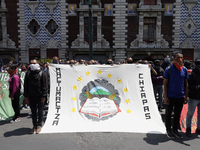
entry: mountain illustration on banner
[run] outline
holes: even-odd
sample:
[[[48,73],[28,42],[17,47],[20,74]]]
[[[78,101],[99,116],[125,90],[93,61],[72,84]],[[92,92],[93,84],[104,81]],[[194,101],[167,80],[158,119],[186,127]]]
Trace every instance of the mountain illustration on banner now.
[[[103,120],[107,119],[120,112],[121,112],[120,108],[119,107],[119,95],[117,91],[115,90],[113,85],[109,84],[102,84],[108,86],[108,89],[112,88],[112,92],[113,90],[112,94],[104,87],[99,85],[97,86],[94,84],[96,80],[94,81],[92,81],[89,83],[93,82],[94,83],[89,85],[93,85],[92,88],[91,87],[92,86],[86,86],[85,88],[84,97],[85,100],[79,112],[89,116],[93,118],[93,120],[100,121],[98,120]],[[99,81],[101,80],[97,80],[101,83],[107,83],[109,82],[105,80]],[[85,89],[89,87],[90,87],[92,89],[88,90]],[[117,93],[113,93],[114,91]],[[94,119],[95,118],[97,119]]]

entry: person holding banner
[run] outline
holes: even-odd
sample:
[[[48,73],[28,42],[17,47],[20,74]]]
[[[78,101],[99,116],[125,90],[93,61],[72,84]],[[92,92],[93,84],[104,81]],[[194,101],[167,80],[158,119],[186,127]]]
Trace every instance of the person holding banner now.
[[[164,73],[164,102],[166,103],[165,122],[166,127],[167,135],[168,138],[173,139],[176,137],[179,138],[183,138],[183,136],[178,132],[178,128],[179,124],[180,116],[184,102],[185,104],[187,103],[188,87],[188,77],[189,79],[187,68],[186,69],[183,65],[183,54],[182,54],[178,52],[173,55],[173,58],[174,64],[170,66],[167,68],[166,69]],[[171,117],[173,109],[174,111],[173,127],[171,130]]]
[[[192,118],[197,105],[198,112],[197,115],[197,128],[195,132],[196,134],[200,134],[200,102],[200,59],[196,59],[195,62],[195,67],[192,71],[189,80],[189,91],[188,95],[189,97],[188,106],[188,110],[186,120],[186,127],[187,125],[186,131],[186,135],[189,137],[191,137],[191,130]]]
[[[19,75],[17,71],[17,66],[19,65],[15,64],[10,64],[9,66],[8,73],[10,74],[9,85],[9,96],[12,102],[12,106],[15,113],[15,114],[11,121],[10,122],[10,123],[19,122],[20,120],[20,116],[19,118],[20,112],[19,98],[20,96],[20,79]]]
[[[41,70],[40,66],[37,61],[38,60],[31,60],[30,71],[28,71],[25,77],[24,86],[24,95],[26,100],[29,100],[29,102],[32,114],[32,119],[33,127],[30,132],[32,134],[38,134],[41,130],[43,118],[43,112],[45,99],[47,96],[48,85],[47,81],[47,77],[45,73]]]

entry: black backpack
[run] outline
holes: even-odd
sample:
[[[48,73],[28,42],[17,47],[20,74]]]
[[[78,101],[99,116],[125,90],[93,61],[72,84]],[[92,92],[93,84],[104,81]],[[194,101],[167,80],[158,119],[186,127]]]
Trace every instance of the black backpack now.
[[[168,81],[170,79],[171,71],[171,66],[166,67],[168,68]],[[185,77],[187,75],[187,71],[185,66],[183,66],[183,69],[185,73]]]

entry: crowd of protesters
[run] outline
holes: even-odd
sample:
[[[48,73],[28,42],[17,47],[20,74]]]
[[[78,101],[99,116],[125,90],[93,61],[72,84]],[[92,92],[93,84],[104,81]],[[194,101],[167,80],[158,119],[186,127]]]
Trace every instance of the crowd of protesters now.
[[[161,113],[165,106],[167,111],[168,120],[171,119],[171,114],[174,112],[178,119],[179,120],[175,119],[175,122],[179,122],[180,116],[180,110],[182,110],[182,104],[178,103],[179,107],[179,113],[176,112],[176,106],[172,105],[172,101],[176,101],[173,96],[171,98],[168,91],[170,91],[169,87],[172,85],[175,86],[178,84],[170,80],[169,81],[169,76],[173,75],[173,70],[177,68],[180,72],[184,72],[183,65],[184,62],[184,67],[187,72],[183,79],[183,84],[192,74],[192,79],[189,80],[189,89],[193,89],[193,92],[189,91],[189,97],[192,96],[189,100],[189,105],[187,117],[187,126],[186,135],[191,137],[191,118],[194,112],[194,109],[197,105],[200,110],[200,66],[200,59],[196,59],[196,61],[189,61],[187,60],[183,61],[183,57],[181,53],[177,53],[173,55],[174,57],[172,61],[168,55],[162,60],[156,60],[152,61],[142,60],[133,61],[131,57],[123,61],[115,63],[112,59],[107,59],[107,61],[103,61],[91,60],[87,61],[83,59],[77,60],[66,60],[60,59],[56,56],[52,59],[51,63],[56,64],[63,64],[72,66],[75,65],[111,65],[138,64],[145,64],[149,65],[151,71],[152,83],[154,91],[155,98],[158,105],[158,109]],[[31,60],[30,64],[19,64],[15,62],[10,61],[8,64],[4,65],[0,63],[0,72],[8,72],[11,77],[9,81],[12,87],[12,75],[16,74],[20,71],[27,71],[25,80],[27,84],[27,74],[36,69],[38,74],[41,70],[46,77],[42,81],[47,80],[45,93],[43,93],[43,96],[40,96],[42,103],[47,105],[48,101],[48,96],[50,88],[49,63],[40,62],[39,64],[36,60]],[[37,118],[36,108],[34,106],[34,110],[31,110],[32,115],[34,116],[33,121],[33,127],[30,133],[39,133],[41,129],[42,109],[45,108],[41,106],[39,109],[40,112],[39,117],[39,129],[38,126],[36,118]],[[177,130],[177,124],[173,126],[174,130],[171,133],[171,122],[167,121],[166,127],[167,135],[170,139],[175,137],[182,138],[182,136]],[[15,98],[11,90],[10,96],[12,100],[17,99],[15,103],[12,103],[15,113],[15,115],[11,121],[12,122],[16,122],[20,121],[19,114],[19,106],[16,105],[16,103],[19,103],[17,98]],[[30,99],[35,99],[31,97],[28,98],[28,95],[26,91],[28,87],[31,88],[30,86],[26,85],[25,88],[25,98],[23,103],[22,108],[29,108]],[[199,119],[197,128],[196,133],[200,135],[200,114],[197,119]],[[182,95],[187,95],[184,90]],[[39,100],[31,100],[33,105],[33,101],[41,101]],[[19,77],[15,77],[17,82]],[[187,102],[183,100],[182,103],[187,103]],[[34,103],[39,105],[40,103],[36,102],[38,103]],[[170,111],[168,110],[170,105]],[[165,86],[165,92],[164,89],[164,84]],[[181,73],[179,78],[181,78]],[[34,78],[34,75],[31,76]],[[33,64],[37,64],[37,66]],[[39,93],[41,92],[35,91]],[[185,97],[181,97],[181,99]],[[9,89],[13,90],[12,88]]]

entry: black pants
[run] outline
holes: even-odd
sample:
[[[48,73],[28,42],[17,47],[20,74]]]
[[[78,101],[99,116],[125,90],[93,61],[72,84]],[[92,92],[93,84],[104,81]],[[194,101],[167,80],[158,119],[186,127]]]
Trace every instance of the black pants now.
[[[20,91],[19,90],[15,93],[14,98],[15,99],[10,101],[12,101],[12,106],[15,113],[14,117],[12,118],[15,119],[18,117],[19,117],[20,113],[19,99],[20,95]]]
[[[29,98],[29,102],[32,114],[32,122],[34,127],[41,126],[42,126],[43,116],[44,102],[41,102],[41,97],[36,97],[38,98]]]
[[[184,98],[169,98],[169,100],[170,104],[166,106],[165,120],[166,130],[171,130],[171,116],[173,109],[174,111],[173,126],[173,130],[177,131],[178,129],[179,124],[180,116],[182,109],[184,101]]]

